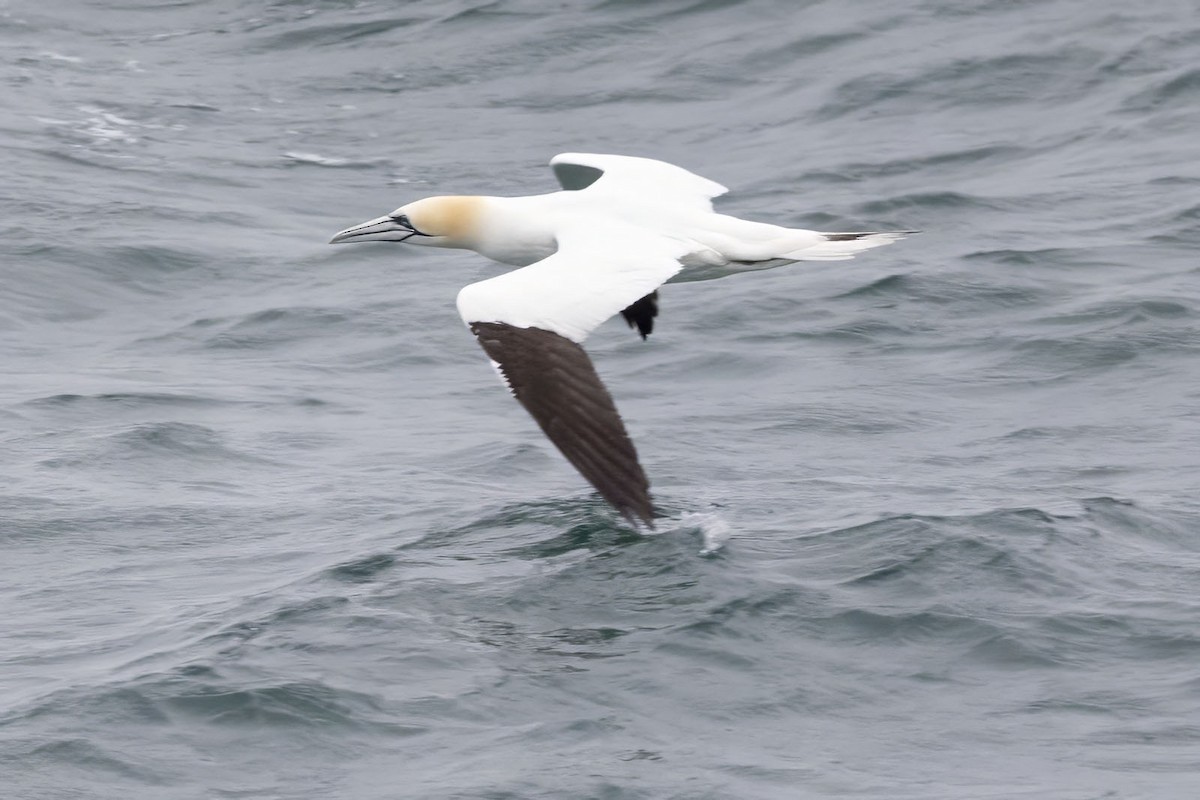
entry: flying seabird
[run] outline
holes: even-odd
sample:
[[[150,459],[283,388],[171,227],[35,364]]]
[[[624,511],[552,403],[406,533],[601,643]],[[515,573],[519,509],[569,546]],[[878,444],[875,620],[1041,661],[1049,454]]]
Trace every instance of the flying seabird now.
[[[703,280],[805,260],[828,261],[849,259],[861,251],[896,241],[912,231],[830,233],[780,227],[714,213],[711,200],[729,189],[670,163],[640,157],[571,153],[556,155],[550,163],[563,191],[526,197],[438,196],[422,199],[335,234],[330,243],[388,241],[469,250],[520,269],[463,287],[457,298],[458,311],[511,392],[565,457],[631,524],[653,528],[654,513],[647,479],[618,411],[581,343],[596,327],[619,311],[644,339],[652,332],[658,309],[658,287],[669,281]]]

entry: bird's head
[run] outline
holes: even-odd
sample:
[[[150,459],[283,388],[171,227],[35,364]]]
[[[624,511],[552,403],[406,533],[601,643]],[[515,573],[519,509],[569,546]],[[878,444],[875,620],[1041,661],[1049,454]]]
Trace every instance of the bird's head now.
[[[387,215],[352,226],[339,232],[330,240],[331,244],[367,241],[390,241],[449,248],[471,248],[479,227],[483,198],[468,196],[435,196],[415,201],[399,208]]]

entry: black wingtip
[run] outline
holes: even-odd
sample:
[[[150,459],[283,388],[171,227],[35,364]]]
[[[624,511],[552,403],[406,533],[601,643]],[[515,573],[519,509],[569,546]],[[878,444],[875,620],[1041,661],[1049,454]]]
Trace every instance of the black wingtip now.
[[[630,328],[636,328],[642,339],[646,340],[649,334],[654,330],[654,319],[658,314],[658,295],[656,290],[638,300],[620,312]]]
[[[617,509],[624,519],[628,522],[636,529],[640,530],[644,528],[650,531],[655,530],[654,520],[657,518],[652,507],[647,504],[645,507],[635,507],[628,505],[619,506]]]
[[[847,232],[825,233],[822,234],[827,241],[852,241],[874,236],[885,235],[902,236],[922,233],[918,230],[898,230],[896,231]]]
[[[654,511],[647,478],[639,462],[636,450],[612,399],[582,346],[553,331],[492,322],[471,322],[470,327],[485,352],[498,365],[512,392],[555,446],[608,503],[633,524],[653,529]]]

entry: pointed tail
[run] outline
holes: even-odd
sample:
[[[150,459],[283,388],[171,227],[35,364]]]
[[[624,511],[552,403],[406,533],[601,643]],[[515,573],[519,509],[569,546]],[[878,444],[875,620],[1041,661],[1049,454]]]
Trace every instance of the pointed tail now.
[[[818,239],[814,242],[779,255],[778,257],[795,260],[814,260],[823,261],[846,260],[865,250],[895,242],[919,231],[910,230],[887,232],[847,232],[835,233],[829,232],[817,233]]]

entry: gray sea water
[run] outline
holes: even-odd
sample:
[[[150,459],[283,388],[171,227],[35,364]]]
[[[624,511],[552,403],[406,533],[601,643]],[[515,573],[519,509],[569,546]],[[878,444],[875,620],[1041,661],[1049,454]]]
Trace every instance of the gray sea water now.
[[[744,0],[455,0],[399,3],[325,0],[0,0],[0,797],[24,800],[695,798],[1196,798],[1200,784],[1200,12],[1195,2],[1090,0]],[[632,532],[557,454],[500,386],[452,307],[459,286],[497,272],[475,254],[384,245],[326,246],[331,233],[430,193],[532,194],[555,188],[546,161],[563,150],[661,157],[733,187],[718,209],[751,219],[830,230],[921,228],[923,234],[848,262],[808,264],[664,290],[658,330],[646,343],[612,320],[588,343],[637,443],[666,519],[656,536]]]

